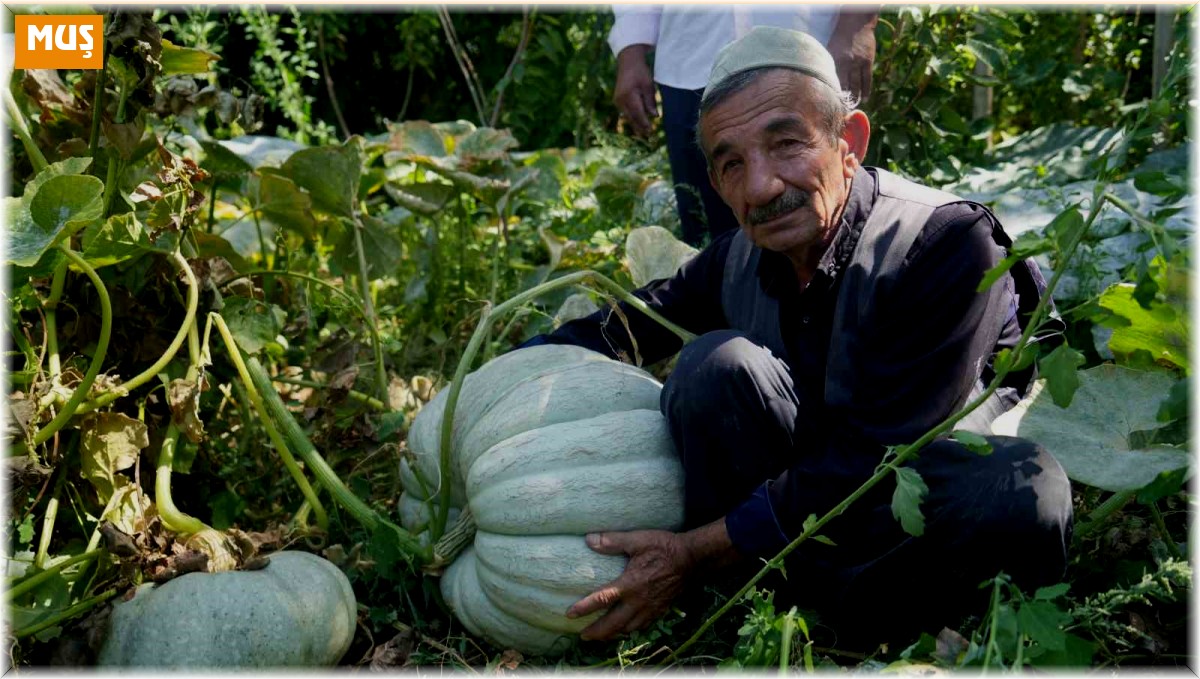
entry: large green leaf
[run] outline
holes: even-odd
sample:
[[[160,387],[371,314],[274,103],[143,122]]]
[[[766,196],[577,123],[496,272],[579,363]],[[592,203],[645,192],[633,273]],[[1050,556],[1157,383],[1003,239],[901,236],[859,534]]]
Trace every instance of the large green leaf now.
[[[1189,328],[1186,304],[1188,281],[1187,272],[1180,267],[1165,267],[1160,260],[1155,261],[1156,273],[1154,277],[1159,293],[1151,299],[1147,308],[1139,304],[1137,287],[1129,283],[1119,283],[1109,287],[1102,295],[1099,301],[1100,306],[1127,320],[1129,324],[1114,329],[1108,347],[1119,360],[1130,359],[1135,352],[1147,351],[1155,363],[1189,372]]]
[[[374,280],[395,274],[402,255],[402,245],[395,226],[391,226],[381,220],[368,216],[362,216],[362,239],[368,279]],[[334,259],[342,272],[357,275],[359,271],[359,262],[356,249],[355,228],[352,224],[344,229],[335,249]]]
[[[210,69],[210,63],[219,59],[218,55],[205,50],[178,46],[164,38],[162,42],[162,50],[160,61],[162,68],[162,75],[166,76],[173,75],[207,73]]]
[[[6,262],[18,267],[31,267],[37,264],[44,253],[60,241],[99,217],[103,210],[103,183],[93,177],[74,174],[85,170],[91,159],[69,159],[50,166],[37,175],[27,186],[23,198],[5,197],[4,212],[7,226],[8,244]]]
[[[355,199],[357,195],[362,169],[361,149],[355,138],[339,146],[324,146],[300,150],[293,154],[282,166],[283,172],[299,186],[308,191],[312,198],[314,207],[334,215],[349,218],[353,217]]]
[[[288,177],[272,172],[263,171],[259,179],[258,190],[259,208],[268,219],[285,229],[293,231],[307,238],[311,238],[315,228],[315,220],[312,213],[313,201],[312,197],[304,192]]]
[[[447,155],[445,135],[427,121],[408,121],[401,124],[390,126],[388,144],[390,149],[407,156],[413,155],[439,157]]]
[[[34,222],[28,209],[18,197],[4,197],[4,210],[8,244],[6,252],[6,262],[14,266],[31,267],[36,264],[52,243],[55,235],[43,229]]]
[[[206,154],[203,164],[204,169],[208,170],[218,181],[223,181],[243,175],[253,171],[253,166],[221,143],[213,141],[201,141],[200,145]]]
[[[668,278],[674,275],[682,265],[696,255],[697,250],[677,239],[665,228],[658,226],[648,226],[632,229],[626,240],[626,262],[635,286],[641,287],[653,280]]]
[[[69,175],[82,175],[92,163],[92,159],[87,157],[73,157],[51,164],[36,175],[31,181],[26,184],[22,198],[24,205],[28,208],[32,199],[36,194],[41,185],[50,179],[55,177]]]
[[[29,210],[34,222],[45,231],[51,233],[51,245],[69,236],[90,221],[98,219],[103,215],[103,182],[94,177],[82,175],[62,175],[48,179],[38,190],[29,203]]]
[[[642,182],[642,176],[631,170],[615,167],[603,167],[597,174],[593,184],[593,192],[602,211],[613,218],[621,221],[629,219],[637,202],[638,190]]]
[[[178,241],[178,235],[173,232],[162,233],[156,241],[151,241],[144,225],[139,222],[134,213],[126,213],[112,216],[103,222],[96,222],[84,231],[82,242],[84,255],[92,266],[98,267],[110,265],[130,258],[146,251],[171,252]]]
[[[274,342],[277,335],[281,332],[286,320],[286,313],[276,305],[268,305],[259,301],[243,297],[226,298],[220,314],[226,322],[236,344],[245,352],[252,355],[256,354],[268,344]]]
[[[1156,417],[1159,406],[1175,382],[1170,376],[1159,372],[1137,371],[1109,364],[1104,364],[1079,373],[1080,385],[1069,408],[1063,409],[1053,403],[1044,380],[1036,382],[1028,396],[992,424],[994,434],[1024,437],[1040,444],[1053,454],[1073,480],[1112,491],[1136,490],[1154,481],[1160,473],[1186,467],[1190,458],[1188,451],[1164,445],[1136,446],[1145,432],[1161,427]]]

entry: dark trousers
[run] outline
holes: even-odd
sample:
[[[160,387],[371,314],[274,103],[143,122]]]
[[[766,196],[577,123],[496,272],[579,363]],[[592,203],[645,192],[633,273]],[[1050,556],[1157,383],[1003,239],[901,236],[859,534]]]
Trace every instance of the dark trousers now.
[[[706,162],[702,152],[695,142],[695,136],[702,90],[684,90],[658,84],[664,114],[662,119],[684,241],[697,247],[701,246],[706,232],[713,238],[727,230],[737,228],[737,222],[732,212],[712,187],[708,178]]]
[[[994,452],[981,456],[946,438],[929,444],[907,465],[917,470],[929,488],[921,508],[927,524],[921,538],[906,534],[891,513],[890,500],[896,484],[889,476],[821,532],[835,540],[835,547],[809,540],[788,556],[785,581],[774,580],[778,597],[816,611],[837,633],[837,643],[854,645],[915,637],[921,630],[935,634],[944,626],[956,626],[964,614],[985,612],[987,592],[978,585],[1002,570],[1026,589],[1056,583],[1064,574],[1072,521],[1071,488],[1064,471],[1048,452],[1030,441],[1008,437],[989,437]],[[806,441],[793,439],[797,402],[788,365],[735,330],[707,333],[684,348],[660,400],[685,471],[685,514],[689,529],[719,518],[745,500],[759,485],[791,467]]]

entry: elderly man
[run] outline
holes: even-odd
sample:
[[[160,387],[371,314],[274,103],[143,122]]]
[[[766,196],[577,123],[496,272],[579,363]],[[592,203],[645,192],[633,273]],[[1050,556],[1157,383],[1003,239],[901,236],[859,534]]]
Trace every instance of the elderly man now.
[[[670,279],[653,282],[636,293],[662,314],[701,336],[684,347],[660,401],[685,470],[685,532],[641,531],[587,536],[593,550],[631,557],[622,577],[572,606],[571,616],[609,607],[609,612],[584,631],[584,638],[605,638],[645,626],[664,613],[686,583],[736,561],[754,567],[799,536],[806,517],[826,513],[872,475],[888,446],[908,443],[960,409],[992,379],[993,356],[1014,344],[1045,286],[1035,267],[1026,262],[981,293],[976,288],[1011,243],[987,208],[861,165],[871,133],[867,116],[847,105],[830,55],[812,37],[788,29],[760,27],[720,51],[703,99],[697,133],[712,184],[739,220],[740,229],[718,238]],[[783,593],[819,611],[841,636],[865,640],[954,624],[976,599],[979,583],[1003,571],[1025,586],[1055,583],[1064,573],[1072,519],[1070,485],[1060,466],[1045,450],[1025,440],[993,437],[991,454],[974,453],[950,438],[933,442],[910,464],[929,486],[921,507],[927,524],[920,538],[905,534],[890,510],[894,481],[880,484],[825,528],[832,545],[809,541],[789,557]],[[608,353],[633,352],[623,324],[601,312],[531,342],[574,343]],[[652,363],[679,350],[680,341],[631,308],[625,310],[641,356]],[[1033,375],[1012,373],[995,396],[964,423],[978,431],[1018,400]]]

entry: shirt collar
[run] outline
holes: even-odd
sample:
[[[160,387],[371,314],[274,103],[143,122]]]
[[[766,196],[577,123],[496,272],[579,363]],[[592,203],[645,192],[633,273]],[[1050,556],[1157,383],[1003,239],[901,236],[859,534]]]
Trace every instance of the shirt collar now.
[[[845,208],[832,241],[820,260],[814,281],[825,277],[831,284],[849,262],[877,194],[877,179],[870,169],[860,166],[854,176]],[[778,252],[763,250],[756,270],[762,290],[778,298],[787,291],[795,289],[792,266],[786,256]]]

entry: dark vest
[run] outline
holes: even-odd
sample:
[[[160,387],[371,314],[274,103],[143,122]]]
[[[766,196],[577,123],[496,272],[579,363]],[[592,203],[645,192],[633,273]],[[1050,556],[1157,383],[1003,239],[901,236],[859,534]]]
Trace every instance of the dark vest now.
[[[948,193],[917,184],[881,169],[876,169],[878,195],[863,228],[849,263],[841,274],[826,370],[825,390],[826,404],[831,407],[850,405],[860,379],[856,369],[861,348],[855,343],[872,324],[873,297],[895,280],[911,247],[936,208],[958,202],[969,202]],[[723,310],[730,327],[742,332],[783,360],[789,360],[781,331],[779,301],[764,292],[756,274],[762,252],[740,231],[732,240],[726,261],[722,291]],[[1035,264],[1027,262],[1012,268],[1018,299],[1018,313],[1022,328],[1045,288],[1045,282]],[[1006,249],[1013,244],[989,210],[984,209],[993,226],[993,241]],[[988,320],[996,327],[980,329],[997,333],[1007,319],[999,316]]]

